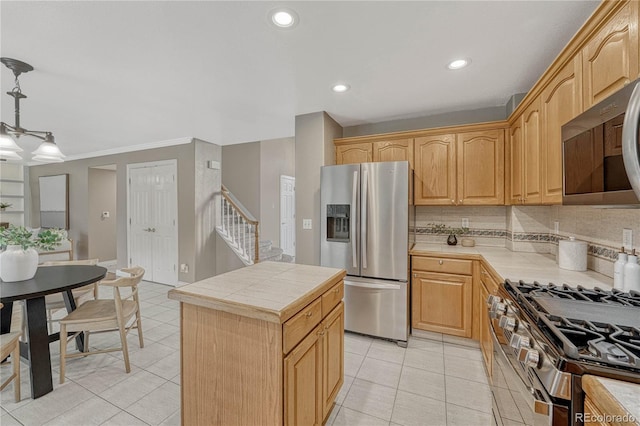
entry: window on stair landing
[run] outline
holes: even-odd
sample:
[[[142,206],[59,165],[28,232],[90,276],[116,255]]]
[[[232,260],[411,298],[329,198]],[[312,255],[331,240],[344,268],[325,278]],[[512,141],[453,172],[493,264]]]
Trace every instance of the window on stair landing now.
[[[350,240],[350,205],[346,204],[329,204],[327,207],[327,241],[348,243]]]

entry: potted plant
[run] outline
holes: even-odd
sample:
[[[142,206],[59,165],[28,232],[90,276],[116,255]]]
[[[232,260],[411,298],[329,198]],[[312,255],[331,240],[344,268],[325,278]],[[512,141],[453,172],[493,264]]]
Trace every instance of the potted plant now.
[[[11,282],[27,280],[33,278],[36,272],[38,263],[38,253],[36,249],[47,251],[52,250],[59,245],[62,239],[62,233],[56,229],[47,229],[42,231],[34,237],[32,232],[21,226],[15,226],[11,225],[0,232],[0,246],[4,247],[4,251],[0,255],[0,279],[7,282]]]
[[[10,203],[0,202],[0,211],[4,211],[8,208],[12,206],[12,204]]]

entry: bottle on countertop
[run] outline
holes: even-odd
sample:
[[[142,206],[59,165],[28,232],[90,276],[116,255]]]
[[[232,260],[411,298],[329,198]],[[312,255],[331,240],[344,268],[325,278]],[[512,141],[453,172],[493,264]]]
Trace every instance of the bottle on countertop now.
[[[628,292],[632,290],[640,291],[640,266],[638,263],[638,258],[635,254],[635,248],[629,256],[628,255],[628,260],[624,267],[624,286],[623,291]]]
[[[627,264],[628,257],[625,250],[623,246],[618,254],[618,258],[614,264],[614,282],[613,287],[619,290],[624,291],[624,269],[626,262]]]

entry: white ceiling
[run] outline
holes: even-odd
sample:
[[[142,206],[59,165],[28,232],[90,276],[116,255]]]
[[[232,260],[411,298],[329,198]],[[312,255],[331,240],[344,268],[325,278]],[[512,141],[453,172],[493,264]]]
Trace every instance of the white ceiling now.
[[[504,105],[514,93],[527,92],[598,4],[592,1],[377,1],[350,1],[258,2],[238,1],[40,2],[0,1],[1,55],[29,62],[36,70],[21,76],[22,91],[30,97],[23,102],[21,124],[31,130],[52,130],[63,153],[81,157],[97,151],[189,137],[195,137],[222,145],[293,136],[295,115],[325,110],[343,126],[430,115],[435,113]],[[296,10],[301,22],[292,30],[277,29],[268,22],[268,12],[279,5]],[[13,124],[13,99],[3,93],[13,88],[13,74],[2,65],[1,120]],[[450,72],[445,64],[458,57],[472,58],[471,67]],[[342,94],[332,93],[331,86],[338,81],[351,84],[351,90]],[[35,149],[37,142],[24,140],[25,149]]]

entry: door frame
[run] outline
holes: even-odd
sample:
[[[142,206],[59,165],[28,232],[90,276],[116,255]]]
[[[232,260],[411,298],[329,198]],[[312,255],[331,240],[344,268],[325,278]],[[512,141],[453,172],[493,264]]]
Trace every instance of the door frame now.
[[[280,205],[279,212],[279,231],[280,247],[284,250],[283,246],[282,230],[283,214],[282,203],[283,199],[282,194],[282,186],[283,180],[292,180],[294,188],[294,202],[293,206],[294,210],[293,233],[293,256],[295,259],[296,251],[296,235],[295,206],[295,183],[296,179],[294,176],[284,175],[280,175],[279,182],[279,201]]]
[[[175,211],[176,225],[174,228],[174,238],[176,243],[175,262],[176,267],[175,276],[175,285],[177,286],[179,282],[179,241],[178,237],[179,233],[178,200],[178,174],[177,159],[170,159],[150,162],[136,163],[130,163],[126,165],[126,208],[127,242],[127,251],[126,264],[131,267],[130,261],[131,257],[131,223],[130,200],[130,170],[140,168],[148,168],[167,165],[172,166],[176,177],[176,196],[174,206]]]

